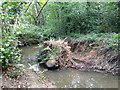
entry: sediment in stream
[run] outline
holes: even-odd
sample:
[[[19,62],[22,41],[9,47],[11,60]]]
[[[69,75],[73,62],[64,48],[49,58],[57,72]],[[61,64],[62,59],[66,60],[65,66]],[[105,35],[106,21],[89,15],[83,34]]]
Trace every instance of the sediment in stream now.
[[[90,71],[103,72],[115,74],[120,74],[118,73],[119,69],[119,66],[118,66],[120,62],[119,61],[119,54],[114,52],[114,50],[112,48],[107,51],[104,54],[104,51],[105,41],[103,40],[100,41],[100,44],[95,44],[88,41],[79,39],[66,38],[64,39],[60,39],[56,41],[52,40],[43,43],[40,49],[40,52],[38,56],[38,61],[41,62],[43,58],[46,58],[50,53],[49,59],[47,59],[43,62],[45,66],[49,67],[50,68],[55,68],[56,65],[60,67],[58,67],[59,69],[72,68],[79,69],[83,71]],[[54,50],[57,50],[57,54],[54,54]],[[43,56],[42,58],[41,60],[41,56]],[[52,50],[52,55],[51,53]],[[49,50],[48,48],[49,46]]]

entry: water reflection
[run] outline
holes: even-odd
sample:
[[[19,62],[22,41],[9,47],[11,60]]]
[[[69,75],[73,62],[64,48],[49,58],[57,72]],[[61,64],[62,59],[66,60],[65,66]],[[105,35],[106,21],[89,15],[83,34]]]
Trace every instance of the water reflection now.
[[[35,46],[24,47],[20,48],[22,49],[22,61],[21,59],[20,63],[26,65],[28,68],[30,66],[38,63],[36,57],[37,54],[39,50],[37,47],[37,45],[33,45]]]
[[[118,88],[118,78],[117,76],[107,75],[107,76],[103,74],[99,73],[91,72],[80,72],[79,70],[71,69],[66,69],[68,70],[58,71],[49,71],[44,73],[45,76],[47,77],[58,86],[61,87],[66,87],[81,88]]]

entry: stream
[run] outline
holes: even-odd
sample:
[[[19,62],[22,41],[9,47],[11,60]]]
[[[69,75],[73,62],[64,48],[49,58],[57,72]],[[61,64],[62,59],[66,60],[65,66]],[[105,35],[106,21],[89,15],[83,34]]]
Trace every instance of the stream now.
[[[114,76],[109,74],[105,74],[94,72],[89,72],[85,71],[85,72],[74,69],[67,69],[59,71],[53,70],[49,70],[43,73],[45,77],[46,77],[53,83],[58,87],[65,88],[118,88],[118,76]],[[22,59],[19,63],[24,65],[24,66],[39,72],[42,72],[45,68],[38,67],[40,66],[37,64],[36,55],[37,54],[39,50],[36,45],[33,46],[24,47],[20,48],[22,49]]]

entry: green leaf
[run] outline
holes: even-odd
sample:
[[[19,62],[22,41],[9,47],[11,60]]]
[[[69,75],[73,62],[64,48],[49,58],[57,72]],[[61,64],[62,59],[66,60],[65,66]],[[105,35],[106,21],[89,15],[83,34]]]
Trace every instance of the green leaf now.
[[[5,59],[5,61],[7,64],[9,60],[7,59]]]
[[[15,68],[12,69],[15,70]]]
[[[15,40],[12,39],[7,40],[10,41],[10,42]]]
[[[12,61],[15,63],[18,63],[18,61],[16,60]]]
[[[4,45],[8,47],[9,45],[10,44],[6,44]]]
[[[3,48],[1,48],[1,51],[5,51],[5,49]]]
[[[11,17],[11,19],[14,19],[14,17]]]
[[[1,58],[4,58],[6,56],[1,56]]]
[[[41,51],[51,50],[49,46],[45,48]]]

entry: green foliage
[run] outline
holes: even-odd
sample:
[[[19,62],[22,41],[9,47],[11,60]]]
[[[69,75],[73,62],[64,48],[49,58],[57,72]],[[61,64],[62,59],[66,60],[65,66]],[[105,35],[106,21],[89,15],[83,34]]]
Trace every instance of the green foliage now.
[[[18,67],[14,66],[15,67],[9,67],[7,72],[5,73],[11,78],[17,78],[17,79],[25,72],[21,71],[23,70]]]
[[[16,41],[15,43],[16,40],[16,37],[12,36],[11,36],[4,37],[4,34],[6,36],[6,34],[4,33],[2,34],[4,38],[2,40],[2,44],[1,53],[2,65],[3,69],[6,69],[9,63],[14,63],[12,62],[17,63],[20,59],[21,57],[20,50],[16,47],[15,46]]]
[[[41,49],[41,51],[39,52],[44,53],[37,59],[41,60],[40,63],[40,64],[45,63],[46,63],[46,60],[47,62],[51,55],[54,55],[56,59],[57,57],[57,53],[58,53],[57,49],[52,49],[48,46],[45,48]]]
[[[16,32],[17,37],[18,35],[20,42],[21,40],[21,44],[29,44],[27,45],[32,44],[34,44],[36,42],[40,42],[44,40],[43,34],[41,28],[33,25],[30,25],[26,24],[25,26],[23,25],[15,27],[14,28],[14,29]]]
[[[26,13],[24,13],[24,12],[27,8],[29,3],[22,3],[20,6],[22,11],[18,16],[19,24],[18,28],[22,27],[20,30],[18,29],[21,33],[30,33],[42,35],[48,37],[53,37],[55,38],[65,34],[68,35],[71,33],[82,33],[84,34],[89,33],[92,31],[94,31],[96,33],[118,32],[119,25],[119,15],[118,11],[119,7],[117,6],[117,2],[88,2],[90,3],[82,2],[71,2],[50,2],[45,6],[42,12],[38,18],[36,18],[37,13],[38,14],[40,7],[45,3],[43,2],[38,2],[34,1],[33,5],[32,3],[31,5]],[[16,6],[20,3],[17,3],[13,6],[17,5]],[[9,11],[12,12],[16,12],[14,11]],[[9,3],[11,6],[12,4],[11,2],[11,4]],[[23,15],[22,13],[23,13],[25,14]],[[11,18],[13,18],[12,16]],[[25,19],[25,23],[24,21]]]
[[[94,2],[85,3],[87,2],[80,3],[76,2],[78,3],[73,2],[71,3],[68,2],[64,3],[60,2],[56,2],[54,3],[49,3],[45,8],[43,12],[43,13],[46,17],[46,23],[45,27],[47,24],[48,29],[45,29],[47,33],[47,31],[51,30],[52,37],[53,35],[53,34],[57,36],[63,35],[65,34],[69,35],[69,33],[83,33],[83,34],[91,32],[91,31],[103,33],[106,32],[118,32],[118,27],[119,17],[117,3],[113,3],[109,2],[108,3],[96,2],[92,3]]]
[[[120,39],[120,33],[118,33],[115,38],[116,39]]]
[[[13,30],[12,32],[13,28],[14,27],[10,26],[12,16],[11,18],[11,14],[12,15],[8,10],[8,13],[5,12],[7,12],[6,9],[11,9],[10,6],[12,4],[6,3],[4,3],[2,9],[2,13],[0,14],[2,18],[1,17],[2,21],[2,47],[0,48],[1,52],[0,51],[1,56],[2,66],[3,70],[7,68],[10,62],[11,63],[16,63],[20,60],[21,56],[20,51],[16,44],[17,43],[17,39],[18,39],[16,36],[16,34]]]
[[[82,40],[87,40],[85,41],[89,42],[89,46],[92,44],[96,44],[100,45],[101,44],[100,41],[103,40],[105,41],[104,52],[105,52],[110,49],[112,49],[116,52],[118,52],[118,35],[120,34],[112,33],[91,33],[84,35],[86,34],[80,34],[74,33],[76,34],[72,33],[68,36],[70,37],[75,38],[80,38]],[[63,36],[66,37],[67,37],[67,36]],[[87,43],[86,45],[88,45]]]

